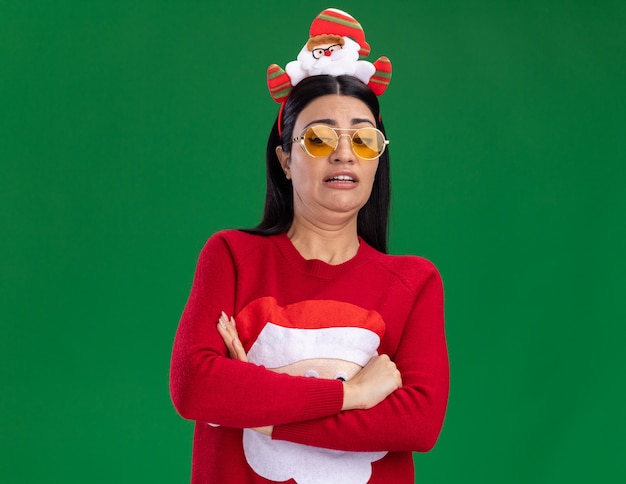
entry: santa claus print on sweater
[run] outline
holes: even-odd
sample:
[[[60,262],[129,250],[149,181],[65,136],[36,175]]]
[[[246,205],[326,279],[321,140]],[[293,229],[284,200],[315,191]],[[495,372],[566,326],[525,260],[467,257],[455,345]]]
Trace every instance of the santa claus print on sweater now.
[[[356,374],[376,353],[385,328],[384,321],[376,311],[369,311],[348,303],[330,300],[309,300],[281,307],[273,297],[264,297],[251,302],[236,317],[239,335],[247,352],[249,362],[264,366],[274,371],[292,375],[347,380]],[[387,452],[350,452],[319,448],[273,439],[247,428],[243,434],[243,446],[246,459],[251,468],[259,475],[273,481],[285,481],[293,478],[298,484],[325,484],[329,482],[340,484],[358,484],[368,482],[372,472],[371,463],[384,457]]]

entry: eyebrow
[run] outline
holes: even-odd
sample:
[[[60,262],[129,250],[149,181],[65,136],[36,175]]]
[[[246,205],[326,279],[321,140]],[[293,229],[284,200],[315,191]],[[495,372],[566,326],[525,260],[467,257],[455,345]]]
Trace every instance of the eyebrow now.
[[[320,119],[316,119],[305,125],[303,129],[305,129],[315,124],[326,124],[332,126],[337,126],[336,120],[329,118],[324,118]],[[361,124],[362,123],[366,123],[370,124],[375,127],[375,125],[370,119],[364,118],[353,118],[351,121],[351,125]]]

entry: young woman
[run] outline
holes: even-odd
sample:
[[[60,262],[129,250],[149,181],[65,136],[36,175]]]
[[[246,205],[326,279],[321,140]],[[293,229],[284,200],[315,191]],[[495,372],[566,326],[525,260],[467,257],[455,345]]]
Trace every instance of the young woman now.
[[[439,436],[447,405],[449,373],[444,327],[442,279],[433,264],[420,257],[386,255],[388,210],[390,198],[389,153],[376,95],[366,83],[351,75],[314,75],[299,81],[286,98],[269,137],[267,152],[267,188],[264,218],[255,229],[222,231],[211,236],[200,254],[193,285],[176,334],[171,363],[171,396],[181,416],[196,421],[193,448],[192,483],[246,483],[295,482],[301,484],[414,483],[412,451],[430,451]],[[318,58],[342,46],[316,43],[314,48]]]

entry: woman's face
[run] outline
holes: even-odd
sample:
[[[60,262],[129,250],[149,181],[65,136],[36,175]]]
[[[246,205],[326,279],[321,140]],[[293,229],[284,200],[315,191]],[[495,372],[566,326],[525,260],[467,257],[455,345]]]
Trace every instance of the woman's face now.
[[[277,155],[285,173],[292,181],[294,196],[294,216],[304,217],[310,221],[335,224],[357,216],[358,212],[366,203],[370,196],[379,160],[364,160],[357,157],[351,147],[351,140],[349,136],[340,136],[336,150],[326,157],[313,157],[307,154],[297,142],[293,143],[290,152],[284,152],[281,147],[277,147]],[[356,98],[332,94],[320,97],[310,103],[298,116],[294,127],[293,136],[297,137],[305,128],[317,124],[323,124],[340,130],[368,127],[376,127],[374,116],[366,104]],[[350,136],[353,131],[346,131]]]

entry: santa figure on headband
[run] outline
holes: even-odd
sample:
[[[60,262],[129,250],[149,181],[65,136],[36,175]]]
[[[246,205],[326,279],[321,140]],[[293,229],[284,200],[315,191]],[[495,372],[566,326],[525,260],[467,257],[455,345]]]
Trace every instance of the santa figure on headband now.
[[[352,75],[368,85],[376,95],[380,96],[387,89],[391,76],[391,63],[387,57],[380,57],[373,63],[359,59],[369,55],[370,47],[365,38],[364,32],[359,22],[346,12],[333,8],[322,11],[314,20],[309,31],[309,39],[298,55],[296,60],[288,63],[284,70],[274,63],[268,69],[268,87],[273,98],[280,103],[285,101],[293,87],[306,77],[318,75]]]

